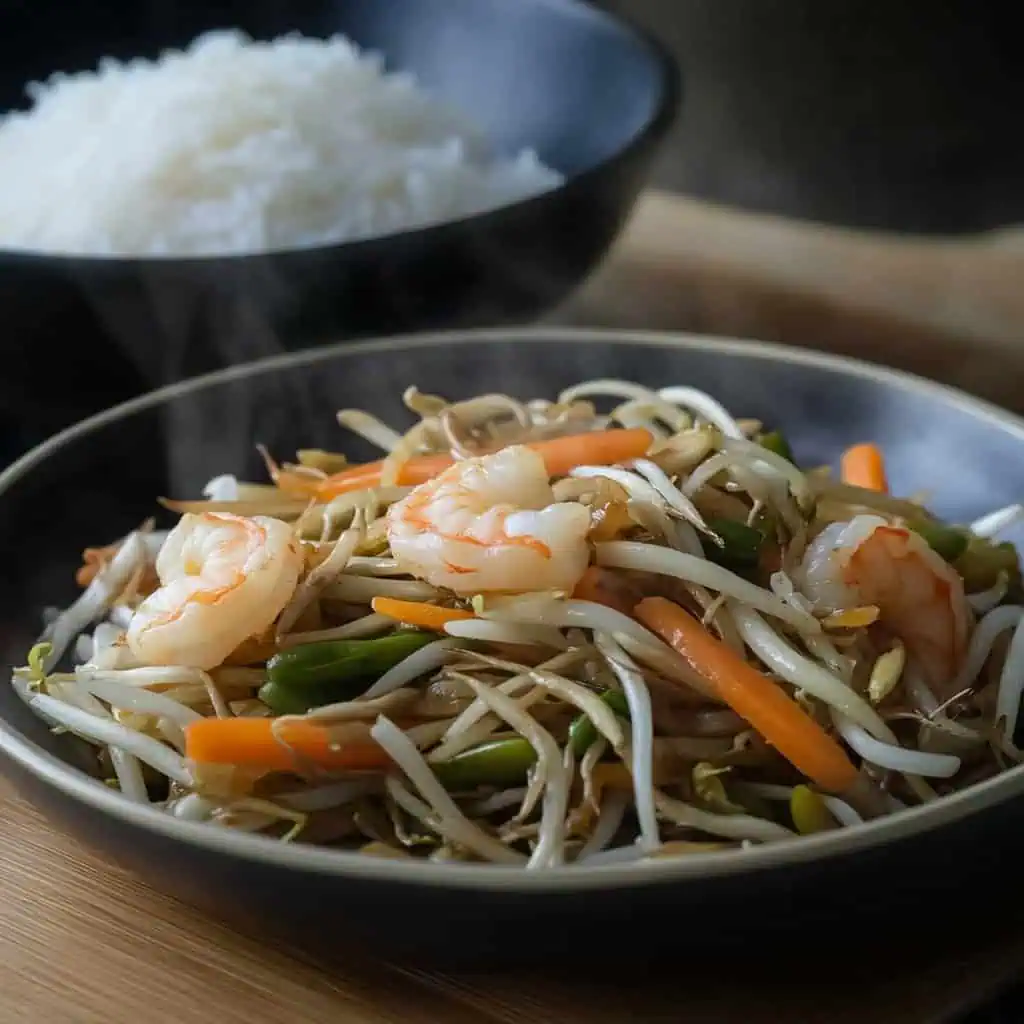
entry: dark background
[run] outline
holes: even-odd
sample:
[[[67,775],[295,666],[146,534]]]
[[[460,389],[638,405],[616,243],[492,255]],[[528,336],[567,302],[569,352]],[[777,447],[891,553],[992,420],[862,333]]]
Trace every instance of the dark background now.
[[[705,198],[788,215],[888,229],[927,232],[970,232],[1024,219],[1024,136],[1018,128],[1024,85],[1015,5],[980,0],[652,0],[598,0],[604,6],[644,23],[669,45],[682,63],[686,86],[683,114],[664,157],[659,184]]]

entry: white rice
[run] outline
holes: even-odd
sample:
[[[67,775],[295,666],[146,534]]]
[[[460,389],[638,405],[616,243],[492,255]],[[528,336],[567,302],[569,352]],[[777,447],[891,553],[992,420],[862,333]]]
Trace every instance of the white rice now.
[[[253,41],[238,31],[215,31],[199,38],[185,51],[166,52],[156,62],[103,60],[98,71],[54,77],[27,87],[33,109],[0,116],[0,248],[84,254],[203,254],[248,252],[377,236],[480,212],[553,188],[563,180],[527,150],[507,160],[490,160],[480,134],[457,113],[427,96],[408,74],[383,72],[380,57],[359,52],[348,39],[313,40],[291,35],[269,43]]]

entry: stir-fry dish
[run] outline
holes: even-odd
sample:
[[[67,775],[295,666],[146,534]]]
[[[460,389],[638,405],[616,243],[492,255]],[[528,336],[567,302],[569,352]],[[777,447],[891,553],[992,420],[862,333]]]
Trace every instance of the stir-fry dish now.
[[[168,532],[148,523],[118,542],[84,552],[78,600],[50,620],[13,682],[23,699],[48,722],[93,744],[101,777],[131,800],[155,805],[180,819],[389,857],[518,865],[532,869],[597,865],[750,847],[847,827],[955,792],[1021,761],[1014,739],[1024,683],[1021,577],[1015,548],[994,539],[1024,512],[1012,505],[964,527],[938,521],[918,498],[890,495],[882,452],[868,442],[844,452],[839,472],[797,466],[784,435],[759,422],[735,418],[712,397],[688,386],[651,390],[622,380],[596,380],[571,387],[551,402],[490,394],[457,403],[410,388],[403,401],[419,421],[403,435],[365,411],[343,410],[338,423],[384,449],[381,461],[352,466],[338,453],[305,449],[289,464],[265,455],[270,484],[216,477],[199,500],[162,500],[178,521]]]

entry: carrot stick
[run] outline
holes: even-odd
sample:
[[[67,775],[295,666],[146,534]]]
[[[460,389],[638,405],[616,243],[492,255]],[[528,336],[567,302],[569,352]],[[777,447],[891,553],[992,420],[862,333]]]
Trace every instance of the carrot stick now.
[[[372,598],[371,605],[374,612],[421,629],[443,632],[447,622],[477,618],[472,612],[459,609],[445,608],[423,602],[409,601],[380,596]]]
[[[598,431],[552,439],[527,446],[543,456],[549,476],[562,476],[581,464],[611,465],[643,456],[652,443],[653,438],[647,430],[638,428]]]
[[[358,739],[340,742],[333,738],[329,730],[314,723],[300,720],[278,721],[275,730],[273,718],[205,718],[186,726],[186,757],[192,761],[205,764],[226,764],[256,768],[268,771],[294,771],[306,762],[323,769],[359,771],[388,768],[390,760],[382,749],[361,731]]]
[[[653,597],[641,602],[634,611],[640,621],[670,644],[694,670],[711,684],[718,696],[752,726],[802,773],[827,791],[841,793],[849,789],[858,779],[858,771],[838,744],[794,701],[775,683],[746,663],[744,659],[706,631],[699,622],[677,605],[663,598]]]
[[[841,474],[843,482],[852,485],[882,493],[889,493],[884,458],[878,446],[870,443],[865,443],[852,446],[843,453],[841,461]]]
[[[526,446],[541,454],[550,476],[563,476],[580,464],[608,465],[641,457],[652,443],[651,433],[641,428],[598,431],[537,442]],[[379,485],[383,462],[374,462],[350,468],[314,483],[317,499],[327,501],[349,491],[365,489]],[[414,486],[434,478],[454,462],[448,454],[414,456],[400,467],[396,482],[400,486]]]
[[[638,589],[616,572],[597,566],[590,566],[584,573],[573,592],[573,598],[600,604],[632,617],[633,611],[642,595]]]
[[[84,587],[88,585],[106,563],[115,556],[121,544],[116,543],[107,546],[95,548],[86,548],[83,552],[82,557],[83,563],[76,573],[76,581],[78,585]]]

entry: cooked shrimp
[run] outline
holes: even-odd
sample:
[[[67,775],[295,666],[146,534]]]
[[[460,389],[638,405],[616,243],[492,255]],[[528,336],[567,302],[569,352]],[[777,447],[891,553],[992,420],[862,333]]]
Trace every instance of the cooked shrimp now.
[[[137,609],[127,630],[127,642],[133,654],[146,665],[182,665],[206,670],[219,666],[243,641],[264,631],[276,619],[296,588],[303,561],[293,530],[281,520],[260,516],[249,518],[222,513],[185,514],[164,542],[155,562],[160,585]]]
[[[591,514],[581,503],[555,502],[543,457],[523,446],[512,446],[490,455],[459,461],[390,507],[386,520],[391,552],[400,567],[413,575],[461,594],[501,591],[514,592],[549,589],[571,591],[589,564],[589,548],[586,540]]]
[[[873,515],[858,515],[849,521],[832,523],[808,546],[798,577],[803,590],[815,603],[817,609],[830,611],[862,605],[875,605],[879,610],[881,624],[901,639],[936,691],[942,692],[954,678],[964,655],[970,614],[961,577],[914,532]]]

